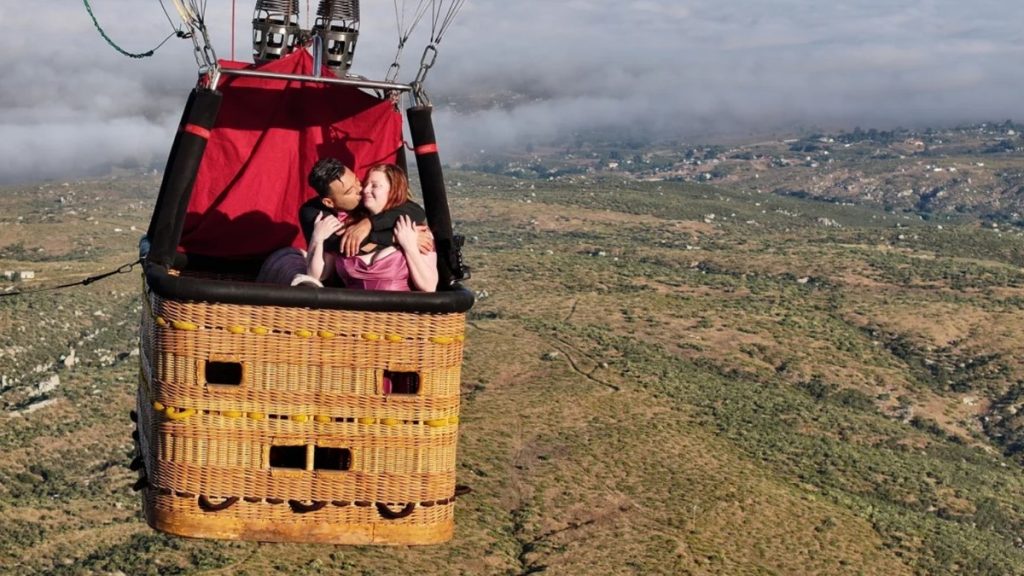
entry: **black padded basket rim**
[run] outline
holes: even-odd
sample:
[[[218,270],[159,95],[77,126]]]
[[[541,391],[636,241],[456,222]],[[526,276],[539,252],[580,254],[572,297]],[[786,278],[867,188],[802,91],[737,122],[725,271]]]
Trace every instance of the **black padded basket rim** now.
[[[420,292],[359,290],[327,287],[323,288],[297,287],[242,281],[233,281],[172,275],[167,267],[148,261],[143,264],[147,284],[154,293],[167,300],[318,309],[329,309],[374,312],[446,313],[464,313],[474,305],[474,294],[458,284],[449,289],[430,293]]]

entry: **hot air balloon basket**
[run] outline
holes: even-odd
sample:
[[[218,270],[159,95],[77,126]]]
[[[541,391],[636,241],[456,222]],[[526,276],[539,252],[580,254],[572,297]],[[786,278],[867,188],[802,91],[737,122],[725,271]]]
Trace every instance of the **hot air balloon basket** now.
[[[152,528],[181,536],[266,541],[415,545],[446,542],[453,534],[460,381],[465,322],[465,313],[372,312],[167,300],[145,288],[140,331],[140,369],[136,411],[139,482],[146,518]]]

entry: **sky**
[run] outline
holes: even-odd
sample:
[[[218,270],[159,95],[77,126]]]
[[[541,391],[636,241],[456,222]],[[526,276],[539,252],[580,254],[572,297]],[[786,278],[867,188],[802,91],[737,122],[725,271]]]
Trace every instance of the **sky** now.
[[[558,141],[596,129],[637,137],[699,141],[829,129],[947,126],[980,121],[1024,120],[1024,2],[1012,0],[678,0],[468,0],[438,46],[438,58],[425,83],[437,107],[434,123],[445,163],[471,160],[487,153]],[[190,41],[172,38],[150,58],[131,59],[119,54],[98,34],[83,3],[70,1],[5,12],[0,52],[5,55],[4,79],[0,84],[0,184],[107,174],[112,168],[143,169],[163,166],[187,93],[195,83],[197,69]],[[158,0],[87,0],[109,38],[129,52],[143,52],[158,45],[173,29]],[[352,72],[383,79],[397,48],[396,13],[411,22],[416,0],[362,0],[360,34]],[[205,0],[211,41],[219,57],[232,57],[232,21],[235,25],[235,59],[251,61],[250,25],[254,3],[233,5],[227,0]],[[429,14],[406,45],[399,80],[412,80],[430,31]],[[317,6],[316,0],[299,0],[302,25]],[[454,98],[476,102],[472,110],[443,104]]]

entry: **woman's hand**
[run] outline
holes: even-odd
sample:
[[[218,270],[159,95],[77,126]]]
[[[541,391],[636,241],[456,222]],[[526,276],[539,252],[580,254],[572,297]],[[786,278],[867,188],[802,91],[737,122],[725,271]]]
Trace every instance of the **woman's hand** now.
[[[334,268],[334,255],[324,253],[324,240],[337,233],[342,227],[342,223],[333,215],[321,213],[315,219],[312,233],[309,242],[307,258],[307,274],[322,281],[330,275]]]
[[[420,254],[427,254],[435,250],[433,234],[426,224],[421,224],[416,226],[418,234],[418,243]]]
[[[437,289],[438,277],[436,253],[432,251],[425,254],[420,252],[420,233],[412,220],[407,215],[403,215],[396,223],[394,230],[395,240],[401,247],[406,258],[410,279],[410,284],[416,291],[433,292]]]
[[[315,245],[320,245],[329,237],[336,234],[342,229],[343,225],[337,218],[331,215],[325,215],[322,211],[314,221],[314,226],[309,243]]]
[[[414,252],[419,252],[419,234],[413,221],[406,215],[402,215],[395,224],[394,233],[395,242],[399,245],[406,254]]]
[[[342,238],[342,251],[344,255],[350,257],[358,254],[364,240],[369,236],[372,226],[370,219],[366,218],[357,223],[345,226]]]

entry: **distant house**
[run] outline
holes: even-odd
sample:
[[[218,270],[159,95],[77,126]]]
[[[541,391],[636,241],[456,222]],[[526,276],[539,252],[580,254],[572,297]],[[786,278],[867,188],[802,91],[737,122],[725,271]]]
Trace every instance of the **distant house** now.
[[[15,273],[13,280],[27,280],[35,278],[35,272],[30,270],[23,270]]]

